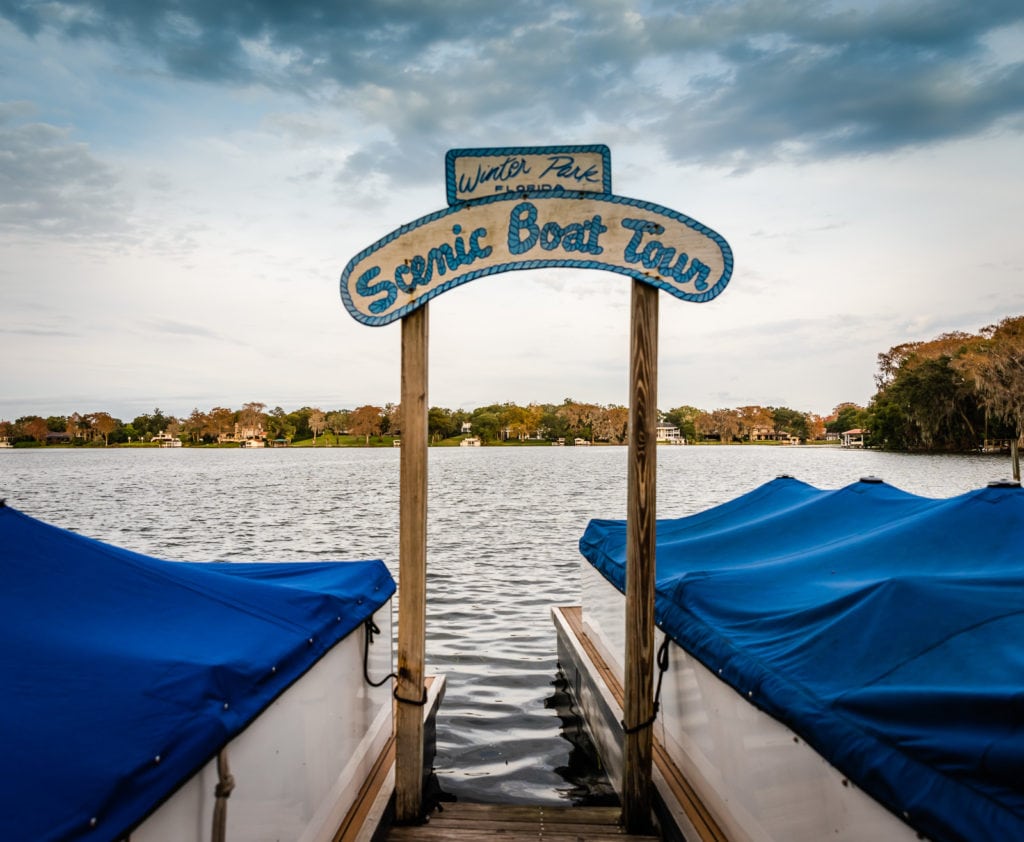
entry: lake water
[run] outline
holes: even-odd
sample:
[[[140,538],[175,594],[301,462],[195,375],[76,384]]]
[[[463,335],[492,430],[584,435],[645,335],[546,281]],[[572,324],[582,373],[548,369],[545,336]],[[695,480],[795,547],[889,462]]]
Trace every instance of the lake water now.
[[[625,447],[435,448],[429,457],[428,606],[428,671],[447,675],[447,694],[438,723],[438,754],[435,765],[442,788],[464,800],[536,803],[603,799],[608,789],[587,761],[556,679],[555,636],[549,613],[552,605],[578,604],[578,540],[591,517],[622,518],[625,512],[627,451]],[[397,576],[399,451],[395,449],[331,449],[205,450],[189,449],[0,450],[0,495],[13,507],[50,523],[153,556],[191,561],[383,558]],[[1010,474],[1007,456],[920,456],[812,447],[661,447],[658,452],[658,517],[679,517],[735,497],[785,472],[822,488],[837,488],[871,474],[909,491],[937,498],[959,494]]]

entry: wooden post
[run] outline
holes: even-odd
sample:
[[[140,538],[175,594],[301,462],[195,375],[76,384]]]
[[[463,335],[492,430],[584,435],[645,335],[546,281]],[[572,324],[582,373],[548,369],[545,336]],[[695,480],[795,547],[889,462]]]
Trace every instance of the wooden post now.
[[[428,345],[428,306],[424,305],[402,319],[401,399],[402,437],[400,460],[400,515],[397,683],[395,805],[397,822],[414,822],[422,818],[422,795],[424,740],[421,700],[424,690],[426,599],[426,544],[428,421],[427,399]]]
[[[1019,434],[1015,431],[1015,435],[1011,440],[1011,467],[1013,480],[1021,482],[1021,475],[1019,449],[1019,444],[1020,438]]]
[[[627,493],[626,631],[624,721],[627,727],[624,746],[623,823],[628,834],[648,832],[651,822],[652,726],[653,704],[656,469],[658,289],[635,279],[632,286],[630,373],[629,449]]]

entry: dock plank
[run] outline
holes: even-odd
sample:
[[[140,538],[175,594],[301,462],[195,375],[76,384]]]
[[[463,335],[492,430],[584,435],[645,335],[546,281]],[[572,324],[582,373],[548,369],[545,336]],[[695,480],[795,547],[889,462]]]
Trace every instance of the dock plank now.
[[[539,839],[555,842],[622,842],[627,839],[642,842],[657,842],[657,836],[629,836],[619,823],[622,811],[615,807],[588,807],[487,804],[457,802],[445,805],[444,810],[433,814],[424,825],[391,827],[387,837],[388,842],[459,842],[465,840],[480,840],[498,837],[504,842],[522,842]]]

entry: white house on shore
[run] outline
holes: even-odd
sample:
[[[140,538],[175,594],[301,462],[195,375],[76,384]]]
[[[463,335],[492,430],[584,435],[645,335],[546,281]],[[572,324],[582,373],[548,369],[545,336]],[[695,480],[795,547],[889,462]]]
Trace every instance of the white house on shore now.
[[[865,430],[859,428],[855,428],[842,433],[842,447],[853,448],[864,448],[864,440]]]
[[[183,446],[180,439],[166,431],[161,431],[161,432],[153,436],[151,441],[160,447],[171,448]]]
[[[681,436],[679,428],[673,425],[665,424],[658,424],[656,430],[656,441],[672,444],[686,444],[685,438]]]
[[[243,425],[235,422],[233,433],[223,433],[218,436],[218,443],[236,443],[244,447],[264,447],[266,443],[266,433],[261,422],[254,425]]]

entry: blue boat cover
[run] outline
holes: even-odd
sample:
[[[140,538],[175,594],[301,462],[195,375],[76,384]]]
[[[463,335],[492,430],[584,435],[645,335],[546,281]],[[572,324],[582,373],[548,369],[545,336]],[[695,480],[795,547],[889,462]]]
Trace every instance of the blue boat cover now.
[[[113,840],[121,838],[212,757],[332,647],[372,615],[394,592],[394,581],[381,561],[243,564],[171,562],[144,556],[47,525],[11,508],[0,506],[0,673],[3,677],[0,695],[0,840]]]
[[[1024,490],[1018,487],[989,487],[944,500],[924,499],[876,481],[862,481],[838,490],[820,490],[791,478],[779,478],[727,503],[689,517],[657,522],[656,622],[673,640],[760,708],[789,727],[866,792],[931,840],[1024,840]],[[625,522],[594,519],[579,542],[582,554],[619,590],[625,590]]]

